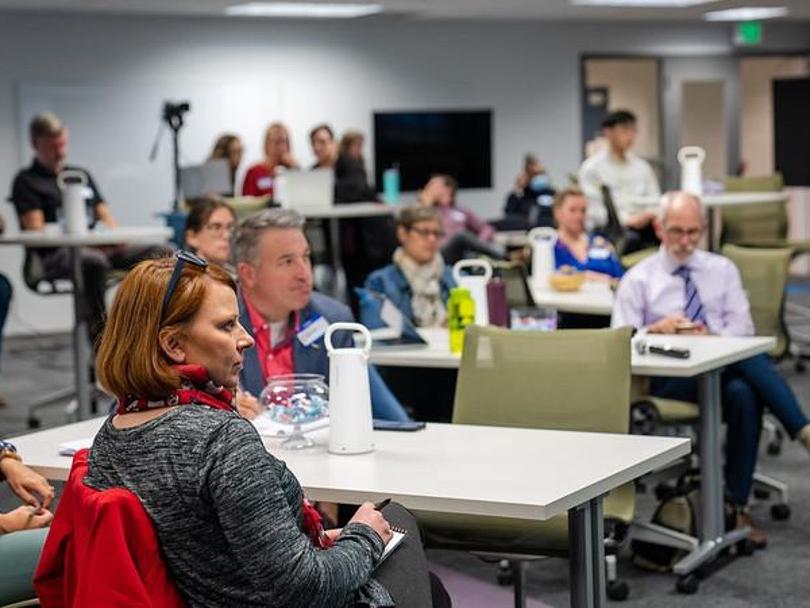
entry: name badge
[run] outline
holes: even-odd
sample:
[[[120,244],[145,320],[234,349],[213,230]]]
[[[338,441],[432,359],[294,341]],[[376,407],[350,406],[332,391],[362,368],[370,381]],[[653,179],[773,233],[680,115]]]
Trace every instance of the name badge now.
[[[309,347],[323,337],[329,325],[328,321],[322,316],[320,315],[309,320],[302,326],[297,335],[297,338],[304,347]]]
[[[272,188],[273,182],[273,178],[268,176],[263,176],[265,177],[260,177],[257,181],[257,186],[262,189],[268,189]]]
[[[596,260],[604,260],[610,258],[611,254],[610,250],[603,248],[591,248],[589,252],[589,257]]]

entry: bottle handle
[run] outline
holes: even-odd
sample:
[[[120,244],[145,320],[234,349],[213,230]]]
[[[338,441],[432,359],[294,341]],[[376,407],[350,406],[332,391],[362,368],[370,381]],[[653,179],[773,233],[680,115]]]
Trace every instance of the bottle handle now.
[[[331,353],[336,349],[332,343],[332,335],[337,331],[343,330],[363,333],[365,340],[363,350],[364,358],[369,359],[372,342],[372,338],[368,329],[363,324],[352,322],[337,322],[330,324],[325,333],[324,342],[326,347],[327,353]]]
[[[493,270],[491,265],[488,261],[481,259],[464,259],[457,262],[453,267],[453,277],[456,283],[460,285],[462,277],[461,270],[471,268],[484,268],[484,275],[475,275],[475,279],[482,278],[484,283],[488,283],[491,279],[493,274]]]

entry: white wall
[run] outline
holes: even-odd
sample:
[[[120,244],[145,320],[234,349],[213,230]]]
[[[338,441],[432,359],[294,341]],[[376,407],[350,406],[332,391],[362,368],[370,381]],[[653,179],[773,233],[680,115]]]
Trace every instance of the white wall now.
[[[536,23],[531,24],[422,22],[385,18],[340,23],[280,22],[202,18],[129,17],[0,13],[0,188],[5,188],[25,158],[19,157],[25,143],[19,137],[16,91],[20,83],[64,84],[69,86],[138,87],[152,91],[164,86],[168,92],[235,86],[232,96],[259,97],[244,100],[244,109],[234,116],[191,115],[184,136],[186,161],[203,158],[216,132],[237,128],[246,139],[248,163],[259,157],[261,133],[269,119],[282,119],[291,125],[295,153],[307,161],[306,131],[314,123],[328,119],[339,131],[351,127],[371,132],[371,111],[409,108],[490,107],[494,109],[494,189],[463,192],[462,201],[487,216],[496,215],[527,150],[539,153],[557,181],[576,168],[580,159],[580,55],[584,53],[648,54],[653,55],[724,54],[730,52],[731,29],[717,24],[624,25]],[[70,322],[68,303],[30,295],[18,279],[22,254],[15,248],[0,247],[0,271],[11,275],[17,288],[7,332],[66,329]],[[133,223],[155,222],[152,213],[164,209],[171,195],[169,163],[163,153],[164,171],[155,178],[165,184],[165,196],[144,200],[125,178],[127,166],[94,172],[116,215]],[[120,117],[120,130],[108,134],[117,157],[142,161],[147,152],[140,143],[156,130],[158,107],[153,122],[132,119],[153,111],[134,106]],[[790,25],[767,37],[787,49],[810,47],[809,29]],[[74,163],[83,163],[80,151],[90,136],[73,130]],[[3,205],[3,215],[16,225],[10,205]]]

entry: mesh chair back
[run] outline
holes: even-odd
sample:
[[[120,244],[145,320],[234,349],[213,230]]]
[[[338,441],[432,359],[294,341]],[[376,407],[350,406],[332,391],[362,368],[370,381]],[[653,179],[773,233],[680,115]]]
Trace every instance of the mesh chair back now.
[[[624,229],[617,212],[610,188],[603,184],[601,187],[602,198],[607,214],[608,222],[603,231],[605,235],[615,246],[617,251],[621,254],[624,249],[625,234]]]
[[[723,207],[722,220],[721,243],[748,245],[764,244],[786,238],[788,230],[788,216],[785,202],[776,202]],[[728,177],[725,181],[725,191],[730,192],[780,192],[783,187],[782,175],[778,173],[771,176],[753,177]]]
[[[734,245],[727,245],[723,247],[722,253],[734,262],[741,274],[743,286],[748,295],[752,317],[757,335],[777,337],[777,344],[770,356],[781,357],[786,353],[789,343],[783,315],[786,287],[792,250],[788,248],[772,249],[739,247]]]
[[[522,332],[490,327],[470,326],[466,332],[460,370],[458,376],[453,423],[618,433],[628,433],[630,393],[630,328],[595,330],[563,330],[552,332]]]

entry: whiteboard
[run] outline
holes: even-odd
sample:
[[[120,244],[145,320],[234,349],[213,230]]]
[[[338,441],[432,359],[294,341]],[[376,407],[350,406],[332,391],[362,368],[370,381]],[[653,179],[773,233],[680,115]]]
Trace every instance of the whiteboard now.
[[[259,81],[247,83],[190,82],[178,80],[170,82],[82,83],[18,83],[17,89],[20,166],[28,165],[32,159],[27,126],[35,114],[48,111],[57,114],[67,126],[70,138],[68,162],[86,168],[94,177],[115,218],[124,225],[148,225],[162,222],[155,214],[170,211],[173,192],[171,131],[165,126],[158,155],[152,163],[148,157],[162,122],[161,116],[164,100],[189,101],[191,106],[180,134],[181,166],[201,163],[207,158],[218,135],[227,131],[241,135],[245,144],[243,168],[261,158],[264,129],[273,118],[283,116],[280,87]]]

